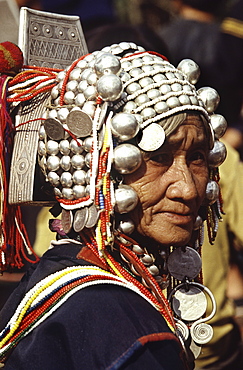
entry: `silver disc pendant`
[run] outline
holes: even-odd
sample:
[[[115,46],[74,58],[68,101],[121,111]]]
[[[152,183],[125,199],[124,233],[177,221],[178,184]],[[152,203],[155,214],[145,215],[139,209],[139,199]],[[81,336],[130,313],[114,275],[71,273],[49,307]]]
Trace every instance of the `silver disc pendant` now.
[[[138,144],[139,148],[145,151],[154,151],[160,148],[163,143],[164,143],[165,137],[165,133],[163,127],[156,123],[152,123],[144,129],[142,131],[142,137],[140,141]]]
[[[44,125],[45,131],[48,137],[53,140],[55,141],[64,139],[65,133],[65,131],[62,124],[56,119],[52,118],[49,118],[44,121]]]
[[[187,290],[183,287],[179,288],[175,293],[172,299],[172,307],[177,316],[181,319],[187,321],[193,321],[197,320],[203,316],[206,311],[207,305],[207,300],[205,295],[202,290],[194,286],[190,286],[189,290]]]
[[[61,217],[61,221],[63,229],[63,231],[67,234],[69,233],[72,227],[73,217],[72,211],[63,209],[62,212]]]
[[[70,131],[77,137],[86,137],[91,135],[92,131],[92,121],[89,115],[82,111],[74,110],[69,113],[66,119],[66,123]]]
[[[99,215],[99,213],[95,205],[91,205],[88,209],[88,217],[86,222],[85,227],[90,228],[94,227],[97,222]]]
[[[88,208],[86,207],[83,208],[78,210],[75,214],[73,223],[73,227],[75,232],[81,232],[84,227],[88,218]]]
[[[191,336],[194,342],[198,344],[205,344],[209,342],[212,339],[213,335],[213,331],[212,327],[208,324],[204,323],[200,323],[198,324],[194,323],[191,327],[190,330]]]
[[[190,247],[186,246],[185,248],[179,247],[170,254],[168,258],[168,269],[171,275],[175,278],[181,281],[186,278],[191,279],[195,278],[200,272],[202,266],[201,257],[197,251]]]

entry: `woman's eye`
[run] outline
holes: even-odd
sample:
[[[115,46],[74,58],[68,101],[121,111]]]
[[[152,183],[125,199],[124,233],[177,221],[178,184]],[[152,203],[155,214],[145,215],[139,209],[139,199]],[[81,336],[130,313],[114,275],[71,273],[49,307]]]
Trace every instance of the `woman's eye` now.
[[[191,162],[196,162],[201,163],[206,161],[206,157],[205,153],[204,153],[200,151],[195,151],[197,152],[192,153],[189,158]]]
[[[158,164],[160,164],[168,166],[172,164],[173,160],[173,158],[169,155],[166,153],[161,153],[156,155],[155,155],[151,157],[150,156],[150,160]]]

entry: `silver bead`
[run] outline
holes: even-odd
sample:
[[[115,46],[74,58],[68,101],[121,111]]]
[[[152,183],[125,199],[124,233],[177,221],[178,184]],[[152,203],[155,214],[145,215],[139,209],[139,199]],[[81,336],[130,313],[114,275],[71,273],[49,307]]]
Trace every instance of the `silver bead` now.
[[[70,147],[71,151],[75,154],[81,154],[83,151],[83,143],[81,139],[75,139],[77,140],[72,139],[70,143]]]
[[[50,171],[47,176],[48,181],[54,186],[58,186],[60,181],[58,180],[60,180],[59,177],[56,172],[52,171]]]
[[[86,80],[82,80],[78,85],[78,91],[82,93],[83,92],[86,90],[89,85],[88,84]]]
[[[170,92],[171,92],[171,86],[167,84],[163,84],[159,89],[161,93],[161,94],[165,95]]]
[[[154,69],[152,65],[145,65],[141,67],[144,73],[151,73],[149,72],[154,71]]]
[[[126,91],[128,94],[132,94],[140,90],[141,90],[141,86],[136,82],[133,82],[127,86]]]
[[[166,77],[161,73],[159,73],[153,76],[154,83],[155,81],[156,83],[159,82],[166,80]]]
[[[154,105],[154,109],[156,112],[156,113],[160,114],[167,111],[169,109],[168,105],[164,102],[162,101],[160,102],[159,102]]]
[[[90,184],[90,177],[91,173],[90,172],[90,168],[86,173],[85,179],[86,183],[86,184]]]
[[[38,144],[38,154],[41,155],[46,155],[46,146],[44,142],[43,141],[39,141]]]
[[[137,135],[139,128],[138,122],[137,121],[134,115],[127,113],[117,113],[113,118],[111,122],[111,129],[114,136],[118,138],[119,141],[127,141],[133,138]]]
[[[210,116],[211,122],[212,127],[215,134],[215,138],[217,139],[221,138],[224,134],[227,128],[227,122],[225,118],[221,115],[219,114],[214,114]]]
[[[59,95],[59,92],[58,87],[57,85],[53,87],[51,91],[51,97],[54,101]]]
[[[178,98],[176,97],[169,97],[171,98],[167,99],[166,103],[169,107],[170,108],[174,108],[180,106],[180,103]]]
[[[63,188],[62,191],[62,197],[65,199],[72,200],[74,197],[73,192],[71,188]]]
[[[92,69],[91,68],[88,68],[84,69],[81,73],[81,77],[80,75],[81,80],[87,80],[88,75],[92,72]]]
[[[96,87],[92,85],[89,85],[84,91],[83,93],[86,99],[89,100],[94,100],[96,98],[97,92]]]
[[[141,115],[144,119],[145,120],[152,118],[156,116],[156,112],[153,108],[149,107],[146,107],[148,108],[144,108],[141,112]]]
[[[92,153],[88,152],[85,157],[85,165],[88,167],[90,167],[91,159],[91,154]]]
[[[51,155],[56,155],[59,151],[59,147],[58,142],[57,142],[53,140],[48,140],[46,143],[46,152]]]
[[[132,63],[131,61],[133,67],[141,67],[143,64],[143,62],[141,58],[137,58],[133,60],[132,59]]]
[[[212,204],[216,202],[219,196],[219,187],[217,183],[215,181],[211,180],[207,183],[206,192],[206,199],[208,200],[209,204]]]
[[[84,197],[86,194],[85,190],[85,186],[81,185],[74,185],[72,191],[73,189],[73,194],[76,199],[78,199]]]
[[[81,69],[81,70],[86,68],[87,67],[87,63],[86,60],[83,59],[81,60],[77,63],[76,69],[77,67]]]
[[[82,72],[81,68],[76,67],[70,72],[69,79],[72,80],[79,81],[81,76],[81,70]]]
[[[72,176],[70,172],[63,172],[60,177],[60,181],[63,187],[67,187],[69,188],[71,187],[73,183],[72,178]]]
[[[86,182],[86,172],[83,170],[76,170],[75,172],[74,170],[73,176],[73,180],[74,184],[79,185],[84,185]]]
[[[71,91],[75,92],[76,91],[78,86],[78,82],[75,80],[71,80],[67,83],[66,87],[66,91]]]
[[[48,114],[48,118],[56,119],[57,117],[57,113],[56,109],[51,109],[53,110],[50,110]]]
[[[97,82],[97,78],[98,80],[96,73],[90,73],[87,78],[87,80],[88,84],[93,85],[95,85]]]
[[[93,101],[89,101],[85,102],[82,108],[82,111],[89,115],[89,116],[93,118],[94,116],[96,107],[95,106],[95,102]]]
[[[70,149],[69,142],[68,140],[61,140],[59,144],[59,149],[61,154],[66,155],[68,155],[70,153]]]
[[[93,139],[92,137],[89,137],[85,138],[85,139],[83,143],[84,150],[87,152],[90,152],[92,148],[93,143]]]
[[[84,167],[85,161],[83,155],[77,154],[75,154],[71,159],[71,163],[73,168],[76,169],[82,169]]]
[[[175,76],[173,72],[166,72],[165,75],[166,76],[168,80],[176,78],[175,77]]]
[[[153,265],[149,267],[148,266],[148,270],[151,274],[152,275],[154,276],[159,274],[159,270],[157,266],[155,265]]]
[[[69,112],[68,108],[62,107],[64,108],[60,108],[57,113],[57,118],[62,122],[64,122],[66,119],[69,113]]]
[[[181,61],[177,67],[177,69],[184,73],[191,84],[196,84],[200,76],[200,69],[199,67],[193,60],[189,59],[185,59]]]
[[[130,80],[130,76],[129,73],[125,72],[123,72],[120,74],[120,78],[123,83],[124,83]]]
[[[85,189],[85,194],[86,196],[90,195],[90,185],[87,185]]]
[[[84,94],[82,93],[78,93],[75,98],[75,105],[80,106],[78,107],[82,107],[86,100]]]
[[[67,91],[64,95],[64,100],[65,104],[70,105],[74,103],[75,95],[73,91]]]
[[[41,140],[45,140],[46,136],[46,132],[45,131],[44,125],[41,125],[39,131],[39,137]]]
[[[157,89],[150,89],[152,90],[148,90],[147,95],[149,98],[150,99],[152,100],[160,96],[161,96],[161,94],[159,90]]]
[[[136,245],[136,244],[132,246],[132,251],[138,255],[143,255],[144,254],[144,250],[138,245]]]
[[[121,67],[121,64],[119,58],[109,53],[103,53],[95,62],[94,68],[98,76],[101,76],[105,74],[116,74],[120,71]]]
[[[133,111],[135,109],[136,109],[137,106],[135,102],[131,101],[130,101],[128,102],[127,102],[123,108],[124,113],[125,112],[129,112],[129,113]]]
[[[61,81],[64,80],[66,73],[64,70],[62,71],[61,71],[58,73],[56,78],[59,83]]]
[[[62,157],[60,161],[60,165],[61,167],[64,171],[69,171],[69,170],[71,166],[71,158],[69,156],[65,155],[63,156]]]
[[[208,113],[213,113],[216,109],[219,103],[220,99],[218,92],[214,89],[210,87],[201,87],[197,92],[199,97],[202,101]]]
[[[192,105],[197,105],[198,107],[199,103],[199,102],[196,96],[190,96],[190,100]]]
[[[115,202],[116,200],[115,207],[115,211],[121,214],[130,212],[131,211],[135,208],[138,202],[138,196],[134,189],[127,185],[120,185],[115,191]]]
[[[129,73],[131,77],[134,77],[132,78],[139,76],[142,72],[143,71],[139,68],[135,68],[131,69]]]
[[[54,190],[55,197],[56,196],[60,198],[62,198],[62,193],[59,188],[55,187]]]
[[[139,149],[133,145],[126,143],[119,145],[114,149],[114,166],[119,173],[124,174],[128,174],[133,172],[139,168],[142,162],[142,157],[141,153]]]
[[[98,81],[97,85],[97,89],[98,93],[104,101],[114,101],[118,99],[121,95],[123,90],[123,86],[120,78],[117,76],[113,74],[108,74],[110,75],[103,75]]]
[[[59,168],[60,164],[60,160],[57,156],[53,155],[52,155],[47,158],[47,162],[46,164],[49,171],[57,171]]]
[[[197,230],[203,225],[203,221],[201,217],[201,216],[198,215],[196,218],[193,229],[196,230]]]
[[[217,167],[221,165],[224,161],[226,157],[227,153],[226,147],[225,147],[224,143],[221,142],[217,140],[214,143],[214,147],[209,152],[208,158],[209,166],[213,167]]]
[[[153,79],[149,77],[145,77],[139,80],[140,87],[141,86],[143,88],[154,83]]]
[[[122,233],[129,235],[134,231],[135,227],[135,226],[132,220],[128,219],[126,220],[120,221],[118,228]]]
[[[146,64],[148,64],[153,61],[153,57],[149,55],[144,55],[142,58],[143,62]]]
[[[143,264],[148,266],[152,264],[154,262],[154,258],[150,255],[149,254],[145,254],[141,259],[141,260]]]
[[[178,83],[173,83],[171,86],[172,91],[177,92],[182,90],[182,85]]]
[[[180,103],[183,105],[190,105],[191,103],[189,96],[185,95],[180,95],[178,98]]]
[[[139,106],[150,101],[148,95],[146,94],[143,94],[139,95],[135,100],[135,104],[136,102],[137,106]]]

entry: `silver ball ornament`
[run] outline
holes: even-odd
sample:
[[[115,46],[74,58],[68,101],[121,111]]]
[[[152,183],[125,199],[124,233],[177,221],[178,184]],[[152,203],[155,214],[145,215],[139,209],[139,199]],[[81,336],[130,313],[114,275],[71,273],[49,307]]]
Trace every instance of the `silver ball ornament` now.
[[[218,92],[213,88],[209,87],[202,87],[197,91],[198,95],[198,96],[202,101],[204,105],[204,106],[208,113],[213,113],[216,109],[218,106],[220,99]]]
[[[95,62],[94,67],[97,75],[100,76],[107,74],[116,74],[120,71],[121,67],[121,64],[119,58],[115,56],[110,53],[103,53],[100,57],[99,56]]]
[[[206,192],[206,199],[208,200],[209,204],[212,204],[216,202],[219,196],[219,187],[216,181],[211,180],[207,183]]]
[[[127,141],[135,137],[137,134],[139,130],[139,125],[134,115],[127,113],[117,113],[113,118],[111,122],[111,129],[114,136],[118,138],[119,141]]]
[[[210,116],[211,122],[211,123],[215,136],[216,139],[218,139],[222,137],[226,131],[227,127],[227,122],[225,118],[222,115],[218,114],[214,114]]]
[[[127,185],[120,185],[115,191],[115,199],[116,203],[115,204],[115,211],[121,214],[130,212],[131,211],[135,208],[138,202],[138,196],[135,190],[129,186]]]
[[[225,147],[224,143],[223,143],[218,140],[216,140],[213,147],[209,152],[208,158],[208,162],[210,167],[217,167],[221,165],[224,161],[226,157],[227,153],[226,147]]]
[[[122,174],[129,174],[137,170],[140,166],[142,162],[142,156],[140,150],[135,146],[128,143],[123,143],[125,144],[118,145],[114,150],[114,166],[117,171]]]
[[[121,95],[123,90],[123,86],[120,78],[117,76],[113,74],[108,74],[110,75],[105,75],[101,77],[98,81],[97,85],[97,89],[98,93],[103,100],[106,101],[114,101],[118,99]]]
[[[190,83],[195,85],[197,82],[200,76],[200,69],[198,65],[193,60],[189,59],[184,59],[178,64],[177,69],[179,70],[186,75]]]
[[[129,219],[125,219],[127,220],[120,221],[118,228],[121,232],[127,235],[133,234],[131,233],[135,230],[135,226],[133,221]]]

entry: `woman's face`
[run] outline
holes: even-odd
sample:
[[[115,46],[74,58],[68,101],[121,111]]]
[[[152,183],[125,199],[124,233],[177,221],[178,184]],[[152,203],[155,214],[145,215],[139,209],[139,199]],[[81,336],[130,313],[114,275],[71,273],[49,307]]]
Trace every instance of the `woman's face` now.
[[[181,246],[186,244],[190,239],[196,217],[200,206],[204,198],[206,186],[208,179],[208,168],[207,164],[208,146],[202,121],[199,116],[191,114],[166,141],[160,149],[155,152],[144,155],[144,159],[141,167],[132,174],[126,176],[125,182],[135,189],[139,197],[139,202],[137,206],[130,214],[136,225],[137,230],[140,234],[148,237],[158,242],[163,245],[168,245]]]

